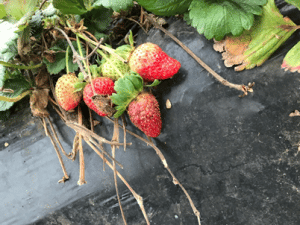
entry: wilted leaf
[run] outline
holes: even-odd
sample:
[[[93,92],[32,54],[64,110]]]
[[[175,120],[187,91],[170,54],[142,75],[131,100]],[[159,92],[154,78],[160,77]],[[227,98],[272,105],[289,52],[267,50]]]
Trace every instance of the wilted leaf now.
[[[287,17],[283,18],[276,6],[273,0],[269,0],[268,4],[263,7],[263,15],[256,21],[254,26],[248,31],[244,31],[242,35],[238,37],[228,36],[223,40],[215,43],[214,48],[216,51],[223,52],[222,55],[225,66],[230,67],[237,65],[234,70],[239,71],[246,69],[251,69],[262,64],[270,57],[273,52],[279,48],[281,44],[285,42],[296,30],[296,25]]]
[[[299,72],[300,74],[300,42],[298,42],[286,55],[281,66],[283,68],[287,71],[288,70],[292,72]]]
[[[38,74],[35,78],[35,83],[38,88],[49,88],[49,80],[47,70],[43,68],[43,69],[40,70]]]
[[[46,109],[46,108],[48,104],[49,89],[37,89],[32,91],[32,95],[30,97],[30,106],[33,116],[40,117],[46,117],[50,115]]]

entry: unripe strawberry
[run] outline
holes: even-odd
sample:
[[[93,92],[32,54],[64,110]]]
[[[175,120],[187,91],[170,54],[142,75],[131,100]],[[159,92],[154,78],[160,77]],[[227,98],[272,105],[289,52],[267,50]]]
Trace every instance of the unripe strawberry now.
[[[91,109],[95,111],[98,115],[103,116],[107,116],[107,114],[98,109],[92,100],[92,97],[95,95],[107,95],[109,96],[116,91],[114,89],[114,84],[113,80],[107,77],[98,77],[92,80],[92,84],[90,83],[85,86],[83,93],[83,99],[87,106]],[[92,87],[92,86],[93,84],[95,92],[95,94]]]
[[[75,109],[80,102],[82,97],[82,92],[75,92],[74,84],[78,82],[78,79],[74,73],[70,73],[62,76],[57,80],[55,87],[55,93],[57,97],[58,103],[63,109],[67,111]]]
[[[130,70],[130,68],[128,64],[126,64],[117,58],[113,56],[111,56],[100,66],[102,74],[104,77],[108,77],[114,80],[116,80],[121,77],[120,76],[119,72],[123,75],[129,72]]]
[[[162,125],[160,109],[159,110],[159,105],[155,97],[150,93],[146,92],[142,92],[129,104],[128,109],[128,113],[129,117],[133,124],[146,134],[147,136],[154,137],[158,137],[161,132]]]
[[[144,43],[136,48],[132,54],[129,61],[129,65],[132,71],[139,73],[146,81],[154,81],[155,79],[162,80],[170,78],[177,73],[181,66],[180,62],[173,58],[167,55],[158,45],[151,43]]]

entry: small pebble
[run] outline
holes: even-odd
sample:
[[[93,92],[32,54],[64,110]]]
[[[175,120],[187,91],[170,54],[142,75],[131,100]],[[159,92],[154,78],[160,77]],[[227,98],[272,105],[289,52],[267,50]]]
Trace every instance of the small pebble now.
[[[166,104],[166,108],[169,109],[171,108],[171,103],[169,99],[167,99]]]

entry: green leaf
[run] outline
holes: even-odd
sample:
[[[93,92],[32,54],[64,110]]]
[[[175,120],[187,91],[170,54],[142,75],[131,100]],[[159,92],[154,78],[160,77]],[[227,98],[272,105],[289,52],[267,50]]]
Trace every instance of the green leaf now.
[[[120,12],[121,10],[125,10],[129,9],[129,7],[133,6],[133,0],[95,0],[93,7],[100,6],[102,5],[103,6],[106,8],[112,9],[113,11]]]
[[[45,57],[42,61],[46,64],[48,72],[51,74],[57,74],[66,68],[66,54],[65,52],[68,46],[68,43],[65,41],[61,41],[55,46],[50,49],[56,51],[55,58],[55,62],[51,63]],[[77,63],[73,63],[73,55],[72,51],[69,51],[69,61],[68,59],[69,72],[74,72],[78,70],[78,65]],[[72,42],[73,45],[76,51],[78,52],[78,48],[76,42]],[[85,54],[85,52],[83,49],[83,54]]]
[[[185,13],[188,9],[190,5],[193,0],[138,0],[137,2],[143,7],[147,10],[155,14],[155,15],[164,16],[173,16],[173,15]]]
[[[90,11],[82,15],[81,16],[82,19],[84,19],[84,24],[88,29],[93,34],[97,32],[99,37],[99,33],[105,31],[110,24],[112,20],[112,18],[113,10],[105,8],[104,6],[99,6],[95,7]]]
[[[0,60],[6,62],[7,62],[12,58],[17,55],[17,42],[18,34],[14,32],[18,29],[13,25],[13,24],[6,21],[0,23],[0,34],[1,38],[0,47]],[[0,87],[2,87],[4,83],[5,79],[5,73],[6,69],[4,66],[0,65]]]
[[[292,72],[296,72],[300,73],[300,42],[298,42],[286,55],[281,66],[283,68]]]
[[[76,14],[81,15],[87,12],[87,10],[84,4],[83,0],[53,0],[53,4],[56,9],[60,10],[61,13],[66,14]]]
[[[0,19],[4,18],[7,14],[5,8],[4,4],[0,4]]]
[[[254,20],[254,15],[259,15],[263,12],[261,6],[267,3],[267,0],[226,0],[222,1],[216,0],[193,0],[189,8],[189,16],[191,20],[191,25],[195,27],[200,34],[204,34],[207,39],[215,38],[217,40],[221,40],[225,35],[230,33],[236,36],[241,34],[244,29],[249,30],[253,24]]]
[[[38,0],[9,0],[5,7],[6,11],[7,14],[11,16],[16,20],[18,21],[19,20],[24,16],[29,13],[33,11],[35,11],[35,6],[36,8]]]
[[[131,72],[123,77],[118,79],[115,83],[115,87],[114,88],[117,93],[113,93],[111,97],[112,102],[117,106],[115,107],[117,111],[114,115],[115,119],[116,118],[123,114],[129,104],[143,89],[143,81],[142,77],[138,74],[134,72],[131,71]]]
[[[274,2],[274,0],[269,0],[268,4],[264,6],[262,16],[257,19],[254,26],[249,31],[245,31],[240,37],[228,36],[222,41],[215,43],[214,48],[215,50],[223,52],[225,48],[225,52],[223,54],[224,64],[228,67],[235,65],[237,65],[234,70],[239,71],[246,69],[251,69],[264,63],[271,55],[275,51],[294,33],[297,27],[290,19],[281,15]]]
[[[295,6],[300,10],[300,1],[298,0],[285,0],[286,2]]]
[[[144,85],[147,87],[153,87],[159,85],[161,82],[159,80],[155,79],[152,84],[148,85]]]
[[[5,81],[4,86],[5,89],[10,89],[14,91],[13,93],[6,93],[0,92],[0,98],[3,97],[12,99],[16,98],[20,97],[18,96],[25,97],[20,95],[24,94],[26,95],[30,92],[26,92],[31,86],[24,78],[20,78],[18,79],[9,79]],[[9,109],[9,108],[13,106],[14,102],[0,101],[0,111],[4,111]]]

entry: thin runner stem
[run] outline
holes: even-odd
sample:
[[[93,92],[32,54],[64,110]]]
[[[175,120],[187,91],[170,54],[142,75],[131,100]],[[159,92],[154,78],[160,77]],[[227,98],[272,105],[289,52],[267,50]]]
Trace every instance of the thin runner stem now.
[[[114,179],[116,192],[119,205],[119,206],[123,220],[124,224],[127,225],[126,219],[124,213],[121,202],[118,189],[117,180],[117,173],[115,161],[113,161],[113,163]],[[119,137],[119,130],[118,123],[118,119],[115,119],[114,122],[114,129],[112,141],[118,141]],[[112,153],[112,157],[115,158],[115,153],[116,147],[115,145],[111,145]]]
[[[165,29],[155,21],[145,12],[144,13],[144,14],[147,18],[154,26],[155,27],[159,29],[169,36],[172,39],[190,55],[205,69],[217,80],[222,84],[229,87],[244,92],[242,93],[244,94],[239,96],[242,97],[247,96],[248,92],[253,92],[252,86],[253,87],[254,86],[254,82],[248,84],[248,86],[244,85],[236,84],[234,84],[228,81],[222,77],[213,70],[197,56],[186,46],[177,38],[171,33],[167,30]]]
[[[154,149],[157,155],[158,155],[164,166],[173,178],[173,182],[176,186],[177,183],[183,191],[187,198],[193,210],[193,211],[197,218],[198,222],[199,225],[201,225],[200,217],[200,213],[195,206],[190,196],[186,190],[181,184],[175,176],[170,169],[164,156],[160,150],[153,144],[152,140],[150,141],[149,141],[138,135],[126,129],[127,132],[132,135],[149,145]],[[106,117],[106,118],[112,122],[113,122],[110,118]],[[120,127],[123,128],[123,126],[119,124]]]

